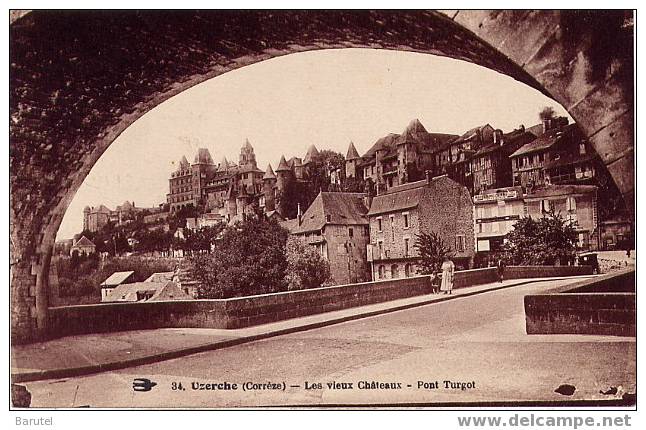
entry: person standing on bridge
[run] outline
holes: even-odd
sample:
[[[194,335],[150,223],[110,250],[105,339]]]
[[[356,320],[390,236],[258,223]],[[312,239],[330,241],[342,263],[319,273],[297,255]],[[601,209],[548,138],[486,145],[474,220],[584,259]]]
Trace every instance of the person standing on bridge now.
[[[442,278],[440,290],[444,292],[444,294],[451,294],[453,287],[453,276],[455,268],[454,264],[448,257],[444,257],[444,261],[441,267],[442,271]]]
[[[504,260],[500,257],[498,260],[497,265],[497,270],[498,278],[499,282],[503,282],[505,268],[505,264]]]

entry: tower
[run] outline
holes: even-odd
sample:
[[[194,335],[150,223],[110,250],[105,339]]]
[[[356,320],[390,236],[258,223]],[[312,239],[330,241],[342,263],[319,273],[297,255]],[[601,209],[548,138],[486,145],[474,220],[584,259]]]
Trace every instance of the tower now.
[[[360,157],[352,141],[351,141],[348,149],[346,157],[345,166],[346,178],[353,178],[357,177],[357,165],[360,159]]]
[[[263,177],[263,193],[265,201],[265,212],[272,211],[276,209],[275,202],[275,193],[274,189],[277,181],[275,174],[270,164],[268,164],[266,171]]]
[[[248,139],[245,139],[245,143],[241,148],[239,160],[239,164],[241,168],[248,166],[253,169],[257,169],[257,164],[254,150],[250,143]]]
[[[294,175],[287,163],[284,156],[281,156],[279,164],[276,170],[276,186],[277,190],[275,204],[277,210],[283,218],[287,218],[287,209],[288,203],[284,197],[288,187],[294,179]]]

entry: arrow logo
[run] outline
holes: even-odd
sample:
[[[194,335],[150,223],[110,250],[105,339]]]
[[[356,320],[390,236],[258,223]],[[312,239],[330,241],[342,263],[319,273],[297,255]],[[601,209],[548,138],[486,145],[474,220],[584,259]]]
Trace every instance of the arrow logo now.
[[[146,392],[150,391],[153,387],[157,385],[157,383],[145,378],[137,378],[133,380],[133,390],[135,391]]]

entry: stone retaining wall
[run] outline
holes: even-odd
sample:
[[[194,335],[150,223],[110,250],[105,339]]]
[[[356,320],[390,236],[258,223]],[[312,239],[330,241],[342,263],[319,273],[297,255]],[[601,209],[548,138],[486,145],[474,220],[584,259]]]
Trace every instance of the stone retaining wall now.
[[[408,278],[363,283],[227,299],[130,303],[107,303],[88,305],[53,307],[49,309],[50,336],[56,337],[76,334],[174,327],[181,328],[240,328],[299,317],[426,294],[431,291],[427,275]],[[489,268],[455,272],[455,289],[496,281],[497,277],[495,268]],[[567,272],[558,267],[546,267],[541,272],[545,277],[562,275]],[[533,271],[522,267],[510,272],[521,278],[528,278]],[[580,268],[571,268],[571,274],[584,274]]]
[[[557,289],[545,294],[524,296],[527,334],[584,334],[630,336],[636,336],[636,302],[634,290],[635,282],[635,274],[634,269],[599,277]]]

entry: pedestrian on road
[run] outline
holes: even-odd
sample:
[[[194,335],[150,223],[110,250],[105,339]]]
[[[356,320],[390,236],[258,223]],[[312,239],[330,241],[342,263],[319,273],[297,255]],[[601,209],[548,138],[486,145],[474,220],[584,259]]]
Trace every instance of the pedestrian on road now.
[[[499,258],[497,264],[497,270],[498,278],[499,282],[503,282],[505,267],[505,263],[502,258]]]
[[[440,290],[445,292],[443,294],[452,294],[453,284],[453,276],[455,268],[454,263],[446,256],[443,263],[441,267],[442,271],[442,280]]]

